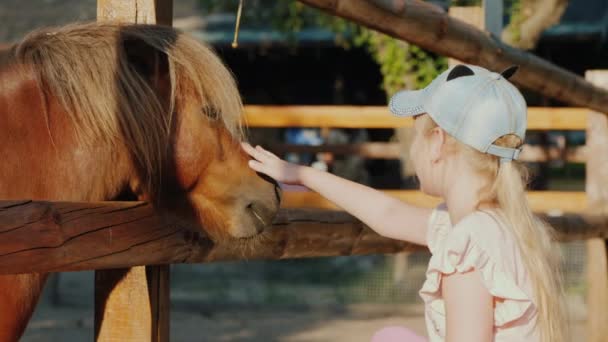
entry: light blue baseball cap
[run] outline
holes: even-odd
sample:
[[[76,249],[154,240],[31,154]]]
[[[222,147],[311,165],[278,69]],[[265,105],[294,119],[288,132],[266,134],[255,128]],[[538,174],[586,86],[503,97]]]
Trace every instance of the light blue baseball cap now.
[[[499,74],[478,66],[461,64],[450,68],[442,73],[423,89],[411,91],[406,90],[396,93],[391,99],[389,105],[391,112],[398,116],[406,117],[426,113],[443,129],[449,134],[458,140],[482,152],[499,156],[502,163],[518,158],[521,148],[508,148],[493,144],[501,135],[514,134],[524,141],[527,122],[527,106],[525,100],[517,88],[507,80],[518,70],[516,66],[511,67]]]

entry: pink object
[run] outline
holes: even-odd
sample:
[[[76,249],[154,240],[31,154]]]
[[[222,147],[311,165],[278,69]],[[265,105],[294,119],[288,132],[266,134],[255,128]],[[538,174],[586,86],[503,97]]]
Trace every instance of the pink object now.
[[[426,342],[426,339],[416,334],[412,331],[404,327],[398,326],[389,326],[391,327],[386,327],[376,332],[373,336],[370,342]]]

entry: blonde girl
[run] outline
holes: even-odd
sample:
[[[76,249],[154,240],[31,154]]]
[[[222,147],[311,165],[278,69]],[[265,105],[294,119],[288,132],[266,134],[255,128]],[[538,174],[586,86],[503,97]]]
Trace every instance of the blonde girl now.
[[[381,235],[428,246],[432,254],[420,296],[425,304],[425,314],[428,336],[431,341],[527,341],[560,342],[565,340],[565,322],[557,249],[553,244],[549,227],[533,215],[525,196],[526,168],[517,159],[524,140],[527,118],[526,103],[519,91],[507,80],[517,69],[513,66],[500,74],[472,65],[458,65],[444,72],[423,90],[398,92],[390,101],[390,109],[395,115],[414,117],[415,134],[410,153],[423,193],[443,198],[444,202],[433,210],[408,204],[370,188],[309,167],[287,163],[259,146],[242,145],[251,158],[250,167],[283,183],[303,185],[319,193],[359,219]]]

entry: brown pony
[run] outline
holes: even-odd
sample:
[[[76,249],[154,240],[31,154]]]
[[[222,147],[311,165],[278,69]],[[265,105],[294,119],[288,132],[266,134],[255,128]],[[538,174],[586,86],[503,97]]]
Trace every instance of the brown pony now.
[[[92,23],[36,31],[8,49],[0,52],[0,199],[31,199],[65,201],[148,200],[158,208],[206,230],[213,240],[258,241],[265,227],[270,224],[279,207],[280,193],[275,182],[260,176],[247,167],[248,156],[241,150],[242,129],[241,120],[242,104],[233,77],[219,59],[208,47],[170,27]],[[46,274],[0,275],[0,341],[16,341],[22,335],[47,278]]]

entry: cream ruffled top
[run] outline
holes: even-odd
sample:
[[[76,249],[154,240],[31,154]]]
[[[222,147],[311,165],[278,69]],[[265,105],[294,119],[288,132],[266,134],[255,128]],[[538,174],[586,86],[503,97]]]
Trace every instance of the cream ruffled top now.
[[[446,333],[445,309],[441,291],[441,279],[444,274],[448,275],[457,272],[465,272],[476,269],[480,272],[484,285],[494,297],[494,341],[510,341],[535,342],[540,340],[535,326],[537,310],[533,300],[531,283],[514,237],[507,229],[496,211],[478,211],[468,215],[455,226],[451,225],[446,206],[442,204],[432,212],[429,222],[427,237],[428,246],[432,254],[426,274],[426,280],[419,293],[425,304],[426,324],[430,341],[444,341]]]

